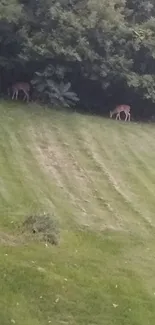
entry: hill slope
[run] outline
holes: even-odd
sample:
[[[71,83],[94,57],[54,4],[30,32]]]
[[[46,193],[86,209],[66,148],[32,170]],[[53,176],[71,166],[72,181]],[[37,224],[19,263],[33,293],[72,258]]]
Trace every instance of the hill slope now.
[[[79,325],[121,325],[128,324],[133,325],[154,324],[155,318],[155,281],[154,277],[155,261],[154,246],[155,204],[155,130],[154,125],[150,125],[121,123],[96,117],[84,116],[74,113],[58,112],[30,105],[26,106],[14,103],[7,103],[1,102],[0,107],[0,239],[1,246],[0,255],[0,269],[1,273],[0,282],[1,291],[0,304],[0,324],[7,325],[11,324],[24,325],[64,324]],[[17,229],[27,215],[44,212],[54,213],[60,221],[61,229],[61,240],[60,245],[55,247],[35,242],[24,242],[19,235]]]

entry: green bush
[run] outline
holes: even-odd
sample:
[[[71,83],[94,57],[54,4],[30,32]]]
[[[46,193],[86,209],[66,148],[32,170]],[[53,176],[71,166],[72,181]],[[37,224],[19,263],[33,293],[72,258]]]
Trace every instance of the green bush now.
[[[46,69],[42,72],[36,72],[34,78],[31,82],[37,94],[37,98],[46,103],[52,104],[53,105],[58,106],[63,105],[61,106],[67,107],[74,106],[79,100],[75,92],[71,91],[71,83],[69,82],[64,82],[64,78],[65,72],[64,68],[59,66],[55,68],[51,65],[50,65],[46,67]]]

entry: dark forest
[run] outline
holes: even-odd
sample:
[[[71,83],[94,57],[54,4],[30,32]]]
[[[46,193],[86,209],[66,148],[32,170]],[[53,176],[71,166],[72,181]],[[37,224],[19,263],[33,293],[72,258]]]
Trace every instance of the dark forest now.
[[[131,106],[135,117],[146,118],[154,114],[155,108],[155,4],[153,0],[81,0],[0,0],[0,87],[1,97],[7,96],[7,90],[14,82],[31,82],[31,99],[52,105],[58,105],[80,109],[86,112],[101,114],[107,114],[115,105],[126,104]]]

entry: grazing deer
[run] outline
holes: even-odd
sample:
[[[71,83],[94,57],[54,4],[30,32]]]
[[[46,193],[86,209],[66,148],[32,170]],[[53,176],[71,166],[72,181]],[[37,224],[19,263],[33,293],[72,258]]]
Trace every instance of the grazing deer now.
[[[116,106],[116,108],[112,111],[110,111],[110,117],[111,119],[113,115],[116,114],[116,120],[119,120],[117,119],[121,120],[120,115],[121,112],[124,112],[126,117],[125,116],[125,121],[127,121],[127,118],[129,122],[130,120],[130,109],[131,109],[129,105],[118,105],[120,106]]]
[[[22,91],[23,92],[25,96],[24,95],[24,100],[30,101],[29,100],[30,84],[25,82],[18,82],[16,83],[11,86],[12,94],[12,101],[15,97],[16,101],[18,98],[19,91]],[[10,93],[8,88],[8,94]]]

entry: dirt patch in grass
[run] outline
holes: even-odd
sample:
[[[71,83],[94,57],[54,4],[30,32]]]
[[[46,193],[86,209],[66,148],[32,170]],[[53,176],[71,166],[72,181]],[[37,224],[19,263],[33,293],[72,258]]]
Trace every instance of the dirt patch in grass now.
[[[24,238],[21,237],[23,236],[18,235],[14,236],[16,235],[9,234],[3,231],[0,231],[0,245],[7,246],[16,246],[20,244],[24,243]]]

